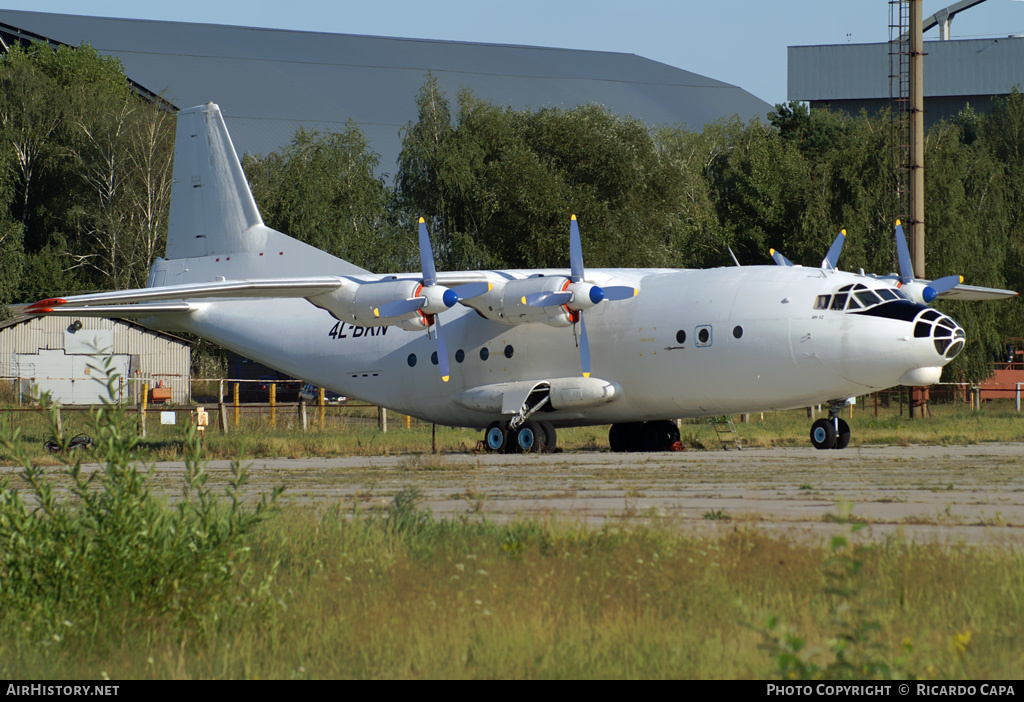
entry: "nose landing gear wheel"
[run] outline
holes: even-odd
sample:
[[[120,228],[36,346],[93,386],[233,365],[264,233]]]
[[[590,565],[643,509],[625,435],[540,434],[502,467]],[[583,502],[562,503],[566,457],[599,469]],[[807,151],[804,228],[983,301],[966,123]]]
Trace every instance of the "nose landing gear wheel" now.
[[[845,449],[849,444],[851,433],[849,425],[842,418],[837,418],[836,421],[838,428],[836,435],[836,442],[833,448],[836,449]]]
[[[832,420],[822,418],[816,421],[812,426],[810,434],[812,443],[816,449],[822,450],[827,449],[837,448],[837,432]],[[847,427],[846,441],[849,442],[849,428]]]

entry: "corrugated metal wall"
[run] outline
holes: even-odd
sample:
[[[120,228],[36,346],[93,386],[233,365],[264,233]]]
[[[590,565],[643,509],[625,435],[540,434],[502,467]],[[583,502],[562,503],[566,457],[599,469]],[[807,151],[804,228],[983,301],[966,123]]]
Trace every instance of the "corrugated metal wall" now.
[[[844,45],[788,46],[788,99],[793,100],[816,101],[889,97],[888,44],[842,44]],[[1012,88],[1024,83],[1024,38],[1018,37],[925,42],[924,75],[926,96],[988,96],[1009,94]]]
[[[161,383],[172,390],[172,403],[187,403],[190,398],[191,347],[186,341],[167,335],[154,332],[124,321],[97,318],[34,317],[15,321],[0,329],[0,378],[22,379],[21,385],[26,391],[35,378],[47,377],[57,380],[62,374],[60,368],[102,368],[102,362],[95,355],[96,348],[117,358],[116,367],[127,368],[131,380],[121,383],[123,398],[137,402],[142,383],[148,383],[151,388]],[[72,365],[47,363],[43,350],[60,351],[81,361]],[[89,380],[94,384],[96,370],[83,370],[75,380]],[[83,392],[69,393],[63,403],[82,402]]]

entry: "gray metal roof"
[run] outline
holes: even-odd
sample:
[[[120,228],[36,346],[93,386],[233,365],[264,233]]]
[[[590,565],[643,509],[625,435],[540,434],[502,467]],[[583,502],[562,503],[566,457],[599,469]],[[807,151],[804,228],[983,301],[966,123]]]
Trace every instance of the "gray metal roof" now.
[[[212,101],[220,105],[238,152],[267,153],[289,142],[299,126],[319,131],[339,131],[349,118],[357,121],[381,158],[381,171],[392,173],[400,150],[400,129],[416,119],[415,97],[429,69],[452,101],[462,86],[471,89],[478,98],[517,108],[570,107],[590,103],[601,104],[617,114],[631,116],[653,125],[684,123],[698,129],[719,118],[737,115],[744,120],[765,115],[772,106],[738,87],[632,54],[547,48],[290,31],[203,24],[106,18],[0,10],[0,29],[13,28],[73,46],[88,42],[102,54],[119,56],[128,77],[183,109]]]
[[[1007,37],[966,40],[930,41],[924,44],[924,92],[926,97],[955,96],[986,98],[995,95],[1006,95],[1024,82],[1024,37]],[[889,99],[889,45],[885,43],[788,47],[788,99],[809,101]]]

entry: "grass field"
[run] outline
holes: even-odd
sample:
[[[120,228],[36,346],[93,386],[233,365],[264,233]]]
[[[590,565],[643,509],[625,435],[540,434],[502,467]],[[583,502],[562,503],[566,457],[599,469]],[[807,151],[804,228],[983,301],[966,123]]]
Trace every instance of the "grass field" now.
[[[862,539],[855,524],[826,544],[776,537],[741,522],[706,536],[679,528],[670,519],[648,524],[622,519],[594,528],[555,517],[497,524],[472,514],[442,521],[419,509],[417,489],[401,489],[385,511],[360,512],[357,507],[276,507],[272,496],[256,507],[237,499],[247,477],[238,466],[223,493],[208,486],[202,457],[425,450],[431,427],[306,432],[259,426],[223,437],[211,432],[202,449],[192,432],[138,439],[135,416],[114,410],[84,426],[98,443],[89,456],[104,468],[88,475],[70,464],[57,491],[50,473],[36,467],[47,428],[5,418],[0,443],[5,461],[21,465],[22,489],[0,480],[0,676],[11,679],[228,678],[564,678],[1017,679],[1024,668],[1024,555],[1012,549]],[[854,413],[854,441],[905,443],[978,442],[1019,438],[1020,417],[1008,409],[988,408],[983,415],[937,408],[928,422]],[[745,441],[761,445],[806,442],[807,421],[804,413],[784,413],[739,426]],[[154,496],[143,462],[177,456],[187,467],[174,505]],[[567,447],[604,451],[604,430],[563,431]],[[438,430],[441,450],[471,451],[477,433]],[[683,424],[684,440],[715,448],[711,427],[699,422]]]
[[[411,419],[407,429],[402,417],[390,412],[389,432],[378,431],[375,407],[327,407],[322,426],[316,408],[309,409],[309,431],[302,431],[295,407],[279,408],[272,423],[268,409],[244,412],[237,427],[229,406],[229,433],[223,435],[217,413],[211,411],[204,449],[208,459],[366,455],[386,455],[429,452],[435,440],[438,452],[471,452],[479,449],[481,431],[438,426],[434,435],[430,424]],[[1016,413],[1012,401],[990,401],[977,413],[964,403],[932,404],[930,419],[909,419],[897,404],[879,409],[877,418],[873,407],[859,406],[843,414],[852,429],[851,445],[967,444],[994,441],[1020,441],[1024,436],[1024,413]],[[745,447],[808,446],[810,423],[805,410],[752,414],[748,423],[736,422],[737,431]],[[183,455],[182,425],[192,420],[188,410],[178,410],[175,425],[160,425],[159,409],[147,414],[147,435],[139,444],[150,460],[175,460]],[[26,410],[0,407],[0,425],[20,429],[37,463],[55,465],[60,462],[42,448],[51,433],[47,412]],[[558,429],[559,447],[564,450],[608,451],[608,426]],[[691,449],[720,449],[716,432],[705,418],[681,420],[682,443]],[[62,414],[63,433],[67,438],[88,429],[89,413],[65,409]],[[0,465],[12,458],[0,451]]]

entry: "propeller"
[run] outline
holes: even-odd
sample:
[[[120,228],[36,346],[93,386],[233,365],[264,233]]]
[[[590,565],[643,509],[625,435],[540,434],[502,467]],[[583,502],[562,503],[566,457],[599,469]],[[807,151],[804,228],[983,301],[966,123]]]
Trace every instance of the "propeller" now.
[[[638,293],[637,289],[631,286],[612,286],[602,287],[585,281],[585,275],[580,234],[576,215],[572,215],[570,223],[570,281],[564,290],[556,292],[539,292],[522,297],[523,303],[534,307],[565,306],[579,324],[578,342],[583,376],[590,377],[590,347],[583,312],[604,301],[616,301],[632,298]]]
[[[833,242],[821,264],[822,270],[838,270],[838,260],[844,244],[846,235],[846,230],[842,229]],[[772,258],[777,265],[789,267],[794,267],[795,264],[777,250],[772,248],[770,254]]]
[[[439,314],[455,305],[461,300],[470,299],[486,293],[492,288],[489,282],[475,282],[449,288],[438,284],[432,248],[424,217],[419,219],[419,247],[422,277],[420,287],[416,292],[416,296],[382,305],[374,310],[374,317],[399,317],[415,312],[421,312],[427,320],[429,337],[431,324],[433,326],[439,367],[443,381],[448,382],[450,378],[450,367],[446,346],[443,339]]]
[[[926,304],[933,302],[940,293],[953,289],[963,281],[963,277],[959,275],[951,275],[926,283],[915,280],[913,273],[913,267],[905,235],[900,220],[896,220],[895,235],[900,273],[900,280],[899,287],[915,298],[919,297]]]

